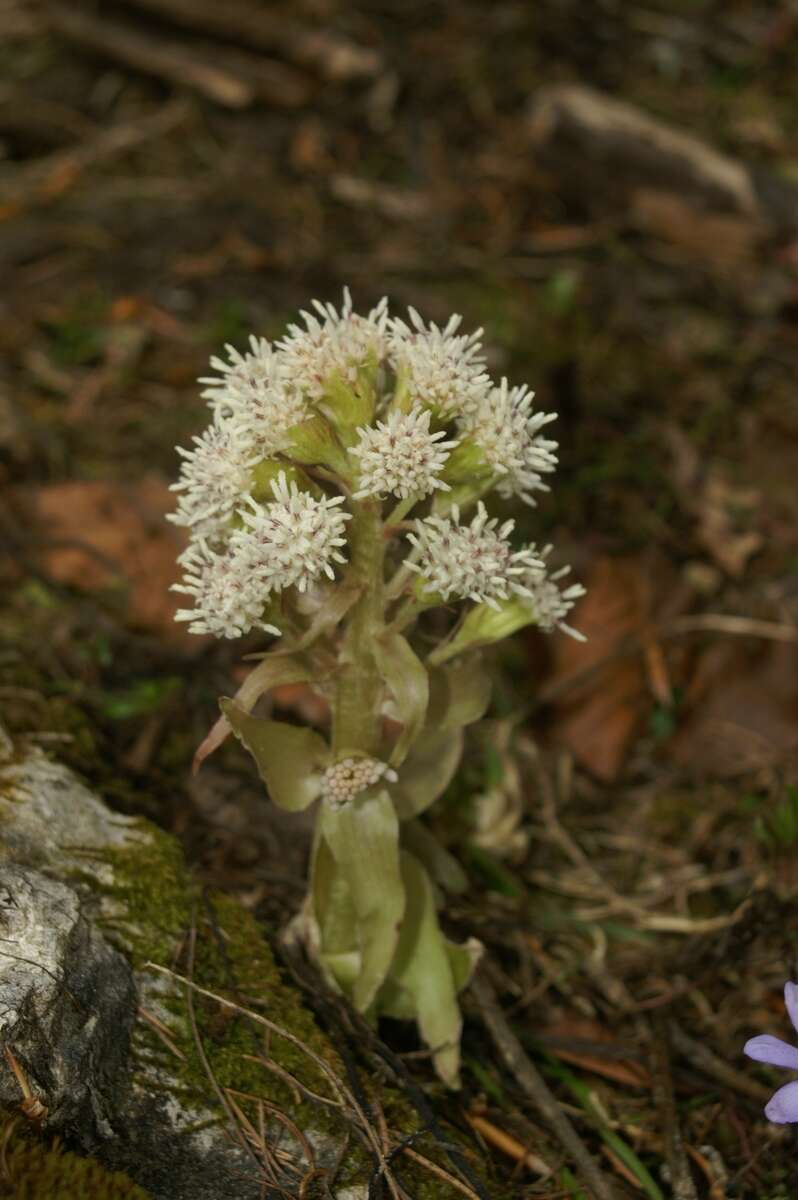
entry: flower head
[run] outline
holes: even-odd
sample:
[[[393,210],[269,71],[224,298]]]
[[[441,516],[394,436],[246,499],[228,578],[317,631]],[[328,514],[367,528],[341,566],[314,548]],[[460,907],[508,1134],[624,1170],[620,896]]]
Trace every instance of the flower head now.
[[[384,777],[395,783],[397,774],[385,763],[369,757],[347,757],[328,767],[325,771],[323,785],[323,794],[332,808],[340,808]]]
[[[275,593],[295,585],[301,593],[322,574],[334,579],[333,563],[346,562],[337,549],[345,544],[344,529],[350,514],[340,511],[343,496],[318,498],[299,489],[295,482],[288,483],[284,472],[271,484],[274,500],[265,505],[248,498],[249,508],[238,511],[245,525],[231,534],[231,547],[241,561],[246,561],[249,572]]]
[[[193,437],[194,449],[188,450],[177,447],[183,460],[179,482],[171,485],[171,490],[180,493],[177,510],[168,517],[173,523],[191,528],[193,535],[213,540],[221,536],[245,493],[249,490],[251,469],[260,459],[250,446],[238,442],[228,421],[221,420],[208,427],[202,435]]]
[[[191,621],[188,631],[198,634],[212,634],[218,637],[237,638],[255,628],[277,635],[281,631],[261,621],[268,589],[248,571],[246,561],[232,552],[216,553],[201,539],[192,544],[181,558],[186,571],[184,583],[175,585],[171,589],[194,597],[194,608],[178,610],[175,617],[176,621]]]
[[[747,1056],[757,1061],[783,1068],[798,1071],[798,1049],[779,1038],[765,1034],[749,1039],[742,1050]],[[783,1086],[776,1091],[764,1109],[766,1118],[775,1123],[782,1124],[798,1122],[798,1079]],[[798,983],[786,982],[784,990],[785,1005],[793,1026],[798,1033]]]
[[[424,590],[441,595],[444,600],[468,598],[495,608],[512,593],[530,594],[521,577],[530,569],[543,566],[529,548],[513,551],[507,537],[514,527],[512,519],[498,527],[498,518],[489,518],[485,506],[480,502],[475,516],[469,525],[460,525],[458,506],[452,506],[453,519],[433,516],[415,522],[415,532],[408,535],[417,552],[404,564],[422,577]]]
[[[449,419],[475,410],[490,388],[490,380],[484,370],[485,360],[481,353],[481,329],[469,335],[457,334],[462,318],[454,314],[443,328],[431,323],[427,327],[416,310],[409,308],[410,324],[396,318],[390,320],[389,357],[394,369],[403,380],[411,398],[430,408],[439,418]]]
[[[580,641],[585,641],[585,636],[564,622],[565,618],[579,598],[585,595],[585,588],[580,584],[575,583],[561,589],[558,582],[570,573],[571,568],[567,565],[548,575],[544,561],[542,565],[529,568],[522,574],[520,582],[526,587],[525,603],[535,611],[535,625],[543,632],[550,633],[557,629]],[[552,549],[552,545],[547,545],[540,553],[541,560],[546,560]]]
[[[358,428],[359,443],[348,451],[359,460],[360,488],[355,494],[356,499],[371,495],[382,497],[389,493],[405,498],[411,496],[423,497],[438,489],[449,490],[448,485],[437,477],[456,441],[442,441],[446,436],[445,431],[430,433],[431,412],[415,405],[409,413],[390,411],[385,421],[377,421],[376,425]]]
[[[346,287],[340,313],[333,305],[312,301],[316,314],[305,311],[301,313],[306,327],[290,324],[287,336],[277,343],[282,365],[298,389],[312,399],[321,397],[332,377],[339,374],[346,382],[353,383],[359,370],[370,365],[376,367],[386,352],[387,302],[386,297],[365,317],[353,312],[350,291]]]
[[[199,381],[208,385],[203,393],[213,408],[217,421],[222,418],[232,437],[238,444],[258,453],[262,459],[285,449],[285,431],[310,416],[310,409],[306,399],[293,381],[282,358],[266,339],[254,337],[250,337],[250,352],[242,354],[229,345],[225,347],[230,361],[214,355],[210,365],[220,373],[220,377],[204,377]]]
[[[506,379],[502,379],[501,384],[482,395],[474,408],[465,412],[459,427],[476,443],[489,467],[499,476],[496,488],[500,495],[508,499],[516,495],[529,504],[534,504],[532,493],[538,490],[548,490],[541,476],[553,471],[557,463],[556,453],[557,443],[541,436],[540,429],[556,418],[556,414],[532,412],[533,394],[524,385],[510,389]]]

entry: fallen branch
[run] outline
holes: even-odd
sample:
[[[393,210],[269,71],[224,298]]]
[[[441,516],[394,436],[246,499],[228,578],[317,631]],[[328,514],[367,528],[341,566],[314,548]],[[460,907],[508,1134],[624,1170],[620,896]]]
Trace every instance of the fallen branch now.
[[[562,84],[542,88],[533,99],[529,122],[531,142],[540,149],[563,150],[568,146],[574,155],[612,171],[614,177],[627,176],[639,186],[658,184],[698,193],[712,205],[749,215],[756,214],[758,206],[752,181],[746,168],[697,138],[669,126],[632,105],[578,84]]]
[[[180,125],[189,115],[189,107],[183,99],[172,101],[151,115],[115,125],[84,140],[81,144],[43,156],[17,169],[0,191],[0,218],[15,215],[21,205],[47,202],[59,196],[72,185],[87,167],[114,157],[171,131]]]
[[[149,11],[191,30],[201,30],[227,40],[239,41],[251,49],[275,50],[298,65],[311,69],[325,78],[336,81],[373,77],[384,66],[378,51],[358,45],[347,38],[325,29],[309,30],[262,6],[236,0],[228,0],[222,5],[215,0],[131,0],[135,7]]]
[[[259,98],[280,107],[295,108],[305,103],[309,94],[309,84],[297,71],[274,60],[205,42],[191,43],[149,32],[135,25],[105,16],[97,18],[87,11],[72,5],[49,3],[45,10],[47,21],[54,31],[76,43],[143,72],[182,86],[189,86],[215,102],[229,108],[244,108]]]
[[[528,127],[531,144],[544,162],[582,182],[589,181],[591,195],[604,179],[608,189],[634,190],[660,188],[691,198],[705,208],[723,211],[779,227],[795,228],[798,209],[798,189],[774,175],[765,177],[698,138],[673,127],[630,104],[579,84],[557,84],[541,88],[532,98]]]

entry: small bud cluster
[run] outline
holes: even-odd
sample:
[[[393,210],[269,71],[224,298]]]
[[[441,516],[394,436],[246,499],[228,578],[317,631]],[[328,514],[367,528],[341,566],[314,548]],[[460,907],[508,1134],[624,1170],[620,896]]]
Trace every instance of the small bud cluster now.
[[[368,757],[347,757],[327,768],[325,772],[323,786],[323,795],[332,808],[339,809],[348,803],[361,793],[374,785],[384,778],[391,782],[395,782],[398,776],[387,764]]]

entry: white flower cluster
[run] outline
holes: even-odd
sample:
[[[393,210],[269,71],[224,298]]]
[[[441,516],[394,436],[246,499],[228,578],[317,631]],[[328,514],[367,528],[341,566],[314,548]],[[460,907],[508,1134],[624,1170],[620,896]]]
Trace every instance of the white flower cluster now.
[[[299,382],[306,394],[316,400],[323,394],[331,379],[337,375],[350,385],[356,381],[359,368],[370,365],[377,366],[384,357],[387,348],[386,335],[388,321],[387,298],[383,298],[365,318],[353,312],[350,293],[346,288],[340,315],[333,305],[314,301],[313,306],[319,316],[302,310],[305,329],[295,324],[289,325],[288,335],[276,344],[289,375]]]
[[[388,765],[378,760],[366,757],[347,757],[328,767],[325,772],[322,788],[322,794],[332,808],[339,809],[349,802],[362,792],[373,786],[383,777],[392,782],[396,782],[397,774]]]
[[[212,634],[218,637],[235,638],[255,628],[274,634],[280,633],[278,629],[261,621],[265,600],[264,591],[259,582],[249,574],[246,560],[229,553],[217,554],[202,540],[191,544],[182,557],[182,562],[186,572],[183,584],[173,586],[172,590],[194,597],[194,608],[177,610],[176,621],[190,621],[189,631],[198,634]]]
[[[509,389],[507,379],[502,379],[501,384],[482,396],[474,410],[465,413],[459,423],[462,433],[472,439],[479,448],[485,461],[497,476],[496,491],[505,498],[519,497],[528,504],[534,504],[532,492],[548,489],[541,476],[555,470],[557,443],[540,436],[540,430],[556,418],[556,414],[531,412],[534,393],[529,392],[526,385]]]
[[[490,377],[484,372],[485,360],[481,353],[481,328],[468,336],[457,334],[462,317],[454,314],[443,329],[432,323],[427,327],[416,310],[409,308],[410,325],[397,318],[390,320],[389,344],[391,364],[411,397],[432,409],[437,417],[448,420],[476,410],[482,398],[491,388]]]
[[[333,562],[342,563],[346,561],[338,549],[347,543],[344,536],[345,524],[352,516],[340,510],[344,496],[318,498],[299,490],[296,483],[288,483],[282,472],[272,486],[274,502],[264,506],[247,497],[248,509],[242,509],[239,514],[246,526],[233,532],[230,538],[230,549],[233,556],[246,564],[250,576],[260,582],[268,592],[279,592],[293,586],[303,593],[310,583],[322,574],[334,579]]]
[[[331,482],[357,502],[368,497],[414,502],[451,489],[474,448],[502,498],[518,497],[531,504],[556,464],[556,444],[542,434],[554,415],[532,411],[533,396],[526,387],[495,386],[486,371],[479,332],[460,333],[461,317],[454,316],[444,325],[426,324],[412,307],[407,322],[391,316],[384,298],[365,317],[355,313],[347,289],[340,309],[316,301],[276,344],[253,336],[243,353],[228,345],[225,356],[210,359],[214,373],[201,380],[213,418],[207,430],[183,450],[176,507],[169,519],[190,530],[191,543],[181,560],[187,573],[179,590],[193,598],[194,608],[177,614],[195,632],[235,638],[254,628],[265,628],[263,613],[269,597],[291,588],[301,593],[344,561],[345,527],[344,494],[327,495]],[[494,606],[513,593],[534,596],[542,627],[559,625],[576,597],[573,587],[561,592],[530,548],[514,552],[507,541],[512,521],[498,527],[480,503],[471,524],[461,525],[456,505],[451,517],[433,516],[415,523],[414,550],[408,565],[422,576],[424,590],[447,599],[468,597]],[[322,490],[293,470],[302,446],[331,446]],[[336,426],[336,405],[347,387],[357,392],[357,405],[374,408],[373,420],[354,429]],[[272,480],[281,461],[286,469],[272,484],[272,496],[263,503],[264,475]],[[457,458],[447,476],[450,456],[457,448]]]
[[[430,432],[431,412],[415,405],[409,413],[390,411],[385,421],[377,421],[375,426],[358,428],[359,444],[350,448],[349,453],[359,460],[359,490],[354,493],[356,499],[368,496],[383,497],[390,493],[402,498],[413,496],[423,498],[437,489],[450,490],[448,485],[438,477],[448,457],[448,452],[457,442],[446,439],[446,431]]]
[[[194,597],[194,609],[177,611],[176,620],[191,621],[189,632],[235,638],[255,628],[277,635],[280,629],[261,620],[269,596],[294,585],[302,593],[320,574],[334,575],[332,563],[345,561],[338,548],[345,544],[344,527],[351,514],[339,511],[344,497],[318,499],[287,482],[284,472],[272,484],[273,502],[260,506],[248,496],[244,497],[250,508],[237,511],[244,526],[233,531],[223,552],[217,552],[201,538],[191,543],[180,559],[186,571],[184,583],[172,589]]]
[[[498,609],[498,601],[507,599],[510,594],[531,594],[523,579],[527,572],[542,568],[543,564],[530,546],[514,552],[507,538],[515,524],[510,519],[498,527],[498,518],[490,518],[483,503],[479,502],[476,515],[469,525],[459,523],[460,516],[458,506],[452,506],[453,519],[433,516],[415,522],[415,532],[408,535],[416,550],[416,555],[405,562],[406,566],[421,576],[424,590],[440,596],[445,600],[469,598]]]

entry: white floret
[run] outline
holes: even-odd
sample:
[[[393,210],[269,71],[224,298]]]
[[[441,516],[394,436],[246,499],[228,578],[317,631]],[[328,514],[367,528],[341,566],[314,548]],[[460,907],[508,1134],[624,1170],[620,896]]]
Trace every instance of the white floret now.
[[[229,423],[222,420],[206,428],[202,435],[193,437],[194,449],[176,448],[183,459],[179,481],[169,488],[179,494],[177,511],[167,516],[173,523],[190,528],[193,535],[212,542],[222,536],[241,499],[251,488],[251,469],[259,460],[259,456],[251,447],[238,441]]]
[[[535,623],[543,632],[550,633],[557,629],[580,641],[587,640],[583,634],[566,623],[564,619],[574,606],[577,600],[586,594],[585,589],[581,584],[574,583],[562,588],[558,585],[570,572],[570,566],[565,566],[552,573],[547,572],[545,561],[553,548],[549,544],[541,552],[542,565],[528,569],[522,576],[522,582],[525,587],[529,605],[535,614]]]
[[[235,440],[263,458],[270,457],[286,448],[288,430],[311,415],[310,406],[293,379],[283,356],[265,339],[252,336],[250,340],[250,351],[242,355],[229,344],[225,347],[230,361],[214,356],[210,363],[219,373],[219,377],[204,377],[199,381],[208,385],[202,394],[208,399],[214,411],[216,421],[223,420]]]
[[[332,305],[313,300],[314,312],[302,311],[305,328],[295,324],[288,325],[288,333],[277,345],[283,366],[300,392],[312,399],[318,399],[336,377],[353,384],[360,370],[370,366],[376,368],[384,357],[386,349],[387,298],[383,298],[365,317],[353,312],[350,291],[345,288],[341,313]]]

